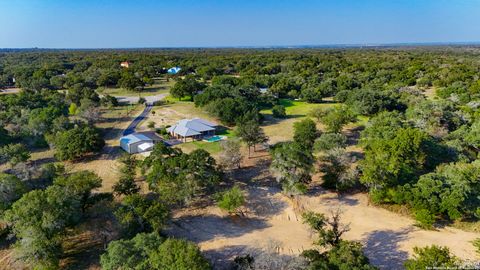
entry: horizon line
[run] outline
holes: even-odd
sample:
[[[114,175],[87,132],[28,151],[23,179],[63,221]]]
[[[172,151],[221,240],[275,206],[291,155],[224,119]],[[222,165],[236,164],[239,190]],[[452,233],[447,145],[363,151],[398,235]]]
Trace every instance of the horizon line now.
[[[240,45],[218,46],[157,46],[159,47],[141,46],[115,47],[6,47],[0,48],[0,50],[124,50],[147,49],[290,49],[288,48],[297,49],[308,48],[312,49],[317,48],[364,48],[387,47],[411,47],[416,46],[420,47],[439,46],[480,46],[480,41],[470,41],[468,42],[409,42],[387,43],[355,43],[315,44],[307,45],[309,44],[301,45]]]

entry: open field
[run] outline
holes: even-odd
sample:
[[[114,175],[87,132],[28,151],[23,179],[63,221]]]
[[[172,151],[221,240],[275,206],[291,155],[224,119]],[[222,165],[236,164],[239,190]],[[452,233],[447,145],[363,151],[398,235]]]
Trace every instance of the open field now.
[[[287,118],[283,119],[279,119],[273,118],[271,110],[262,110],[261,113],[265,116],[265,120],[262,124],[263,129],[265,133],[269,138],[269,143],[273,144],[278,142],[290,140],[293,138],[293,124],[298,121],[307,116],[309,112],[313,109],[317,107],[329,108],[338,105],[335,103],[322,103],[314,104],[308,103],[301,101],[292,101],[285,99],[281,99],[280,102],[281,105],[285,106],[286,110]],[[323,127],[318,123],[318,129]]]

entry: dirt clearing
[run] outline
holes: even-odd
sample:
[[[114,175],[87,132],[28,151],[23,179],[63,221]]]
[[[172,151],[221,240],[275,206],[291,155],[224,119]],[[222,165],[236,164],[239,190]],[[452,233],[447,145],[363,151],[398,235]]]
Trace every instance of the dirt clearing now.
[[[366,254],[370,258],[371,263],[383,269],[403,269],[402,264],[412,253],[413,247],[430,245],[434,244],[449,247],[453,253],[463,259],[472,260],[478,258],[470,241],[480,237],[478,233],[465,232],[460,230],[448,227],[433,231],[425,231],[414,226],[414,221],[407,217],[400,216],[387,210],[368,205],[368,197],[364,194],[351,195],[339,198],[335,193],[320,191],[314,196],[301,196],[294,202],[282,195],[277,187],[248,187],[248,212],[245,218],[233,218],[228,216],[216,207],[212,206],[206,208],[179,212],[175,216],[173,225],[168,233],[180,237],[185,237],[199,244],[201,248],[214,263],[216,268],[223,270],[234,257],[259,248],[264,248],[272,243],[276,243],[278,252],[284,255],[298,255],[304,250],[312,247],[313,238],[311,232],[301,221],[299,208],[324,213],[328,215],[330,211],[338,207],[343,211],[342,220],[344,224],[350,224],[350,231],[344,235],[344,239],[360,241],[364,244]]]
[[[246,184],[242,187],[248,196],[245,217],[230,217],[218,208],[214,206],[184,209],[174,214],[173,222],[167,233],[172,235],[189,239],[197,243],[204,252],[212,261],[216,269],[225,269],[235,256],[250,253],[255,250],[270,247],[273,243],[278,254],[296,256],[306,249],[311,248],[314,237],[308,227],[302,223],[301,216],[302,211],[313,211],[330,215],[331,211],[340,208],[342,212],[342,223],[349,224],[350,230],[344,235],[344,239],[349,240],[361,241],[371,262],[382,269],[403,269],[403,263],[412,253],[414,247],[434,244],[448,247],[457,256],[465,260],[479,259],[471,241],[480,237],[480,233],[466,232],[455,228],[447,227],[432,231],[428,231],[417,228],[411,218],[369,204],[367,194],[357,194],[338,197],[336,193],[316,188],[308,194],[292,199],[285,196],[273,181],[268,170],[269,156],[259,158],[245,159],[244,168],[235,174],[235,178]],[[262,156],[260,151],[253,155]]]

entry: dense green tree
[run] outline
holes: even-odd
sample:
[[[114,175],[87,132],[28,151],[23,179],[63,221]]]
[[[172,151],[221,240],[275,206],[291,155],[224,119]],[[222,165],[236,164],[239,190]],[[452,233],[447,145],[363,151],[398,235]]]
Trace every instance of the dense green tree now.
[[[19,179],[15,176],[10,174],[0,173],[0,215],[2,215],[5,210],[9,209],[12,204],[17,200],[22,197],[23,194],[27,192],[27,186]]]
[[[49,141],[55,149],[55,156],[61,160],[71,160],[80,158],[90,153],[95,153],[100,151],[103,147],[105,143],[101,135],[99,130],[92,126],[83,124],[76,124],[74,128],[67,130],[58,132],[51,137]]]
[[[136,171],[138,162],[134,156],[128,154],[123,156],[120,160],[122,164],[120,171],[120,177],[118,182],[114,184],[113,189],[115,194],[128,195],[138,193],[140,189],[138,185],[135,182]]]
[[[148,165],[147,181],[150,189],[157,192],[164,201],[175,202],[189,202],[198,196],[206,192],[211,191],[220,180],[221,176],[216,164],[215,160],[209,153],[204,150],[200,149],[195,150],[188,154],[176,151],[169,156],[165,156],[164,153],[169,151],[163,151],[160,149],[154,150],[151,158],[146,161]]]
[[[404,107],[399,104],[392,98],[386,95],[379,91],[363,89],[352,91],[352,93],[347,97],[346,103],[355,113],[363,115],[371,115],[381,111],[386,110],[402,109]]]
[[[3,163],[7,162],[11,164],[11,165],[15,165],[22,162],[26,162],[30,157],[30,153],[26,147],[22,144],[18,143],[19,144],[9,144],[1,148],[0,149],[0,164]]]
[[[41,269],[42,267],[47,269],[56,268],[61,250],[61,237],[64,231],[67,227],[75,224],[81,217],[81,211],[80,202],[78,198],[60,186],[55,185],[43,190],[35,190],[25,194],[12,205],[11,209],[7,210],[5,214],[5,220],[12,226],[12,231],[18,239],[15,245],[15,249],[19,257],[26,262],[32,264]]]
[[[96,189],[101,187],[102,181],[100,177],[93,172],[89,171],[79,171],[66,176],[57,177],[54,181],[54,184],[62,187],[69,193],[79,198],[80,205],[83,212],[84,212],[88,206],[92,204],[91,200],[92,198],[92,190]]]
[[[168,238],[163,244],[159,246],[155,253],[150,254],[150,259],[153,269],[180,270],[206,270],[211,269],[211,266],[201,253],[199,248],[196,245],[185,240]]]
[[[394,138],[390,139],[379,139],[369,144],[365,151],[365,158],[361,163],[362,174],[361,179],[362,183],[373,189],[379,189],[383,187],[395,186],[402,183],[406,183],[412,181],[425,167],[428,157],[428,149],[429,139],[428,135],[418,129],[408,128],[404,128],[398,130]]]
[[[35,136],[43,135],[51,131],[53,127],[54,121],[61,116],[63,116],[66,114],[65,107],[61,108],[49,106],[44,108],[37,108],[30,111],[28,118],[28,127],[29,133]]]
[[[306,192],[307,186],[306,186],[311,180],[311,172],[313,168],[313,157],[310,152],[305,152],[303,147],[295,142],[285,142],[283,143],[279,143],[271,149],[272,162],[270,168],[277,180],[282,186],[283,191],[290,194],[298,194]]]
[[[206,86],[204,83],[197,81],[195,77],[192,75],[187,75],[184,79],[180,78],[177,81],[174,86],[170,89],[170,93],[173,97],[178,98],[190,97],[191,101],[193,101],[196,94],[204,89]]]
[[[453,220],[465,217],[471,217],[475,215],[477,210],[480,206],[480,201],[478,197],[480,193],[480,162],[476,161],[472,163],[456,163],[440,166],[432,173],[422,175],[416,184],[407,187],[407,191],[406,202],[412,206],[418,212],[424,211],[424,215],[428,213],[435,216],[439,215],[443,215]]]
[[[326,94],[322,93],[321,89],[313,87],[308,86],[304,88],[302,88],[301,93],[301,97],[306,101],[310,103],[318,103],[322,101],[322,99],[325,95]]]
[[[285,106],[281,105],[275,105],[272,109],[272,114],[274,118],[285,118],[287,116],[286,113]]]
[[[335,148],[342,148],[346,147],[347,139],[343,134],[337,133],[325,133],[315,140],[314,145],[314,150],[317,151],[326,151],[331,150]]]
[[[131,91],[138,90],[143,90],[144,84],[144,82],[134,74],[129,71],[125,71],[121,73],[121,77],[118,81],[118,86],[126,89]]]
[[[0,147],[4,146],[5,145],[10,143],[11,141],[11,137],[9,135],[7,130],[6,130],[2,127],[0,127]]]
[[[397,112],[381,112],[370,119],[366,125],[365,129],[361,133],[361,145],[365,147],[365,148],[369,148],[369,145],[373,145],[375,141],[380,139],[391,140],[396,136],[399,129],[405,126],[403,122],[404,118],[403,115]]]
[[[348,107],[344,106],[340,106],[330,109],[326,110],[320,118],[322,123],[325,124],[328,132],[340,133],[343,127],[347,124],[356,120],[356,117]]]
[[[311,152],[316,138],[318,137],[319,133],[317,129],[316,130],[316,125],[314,121],[308,118],[306,118],[302,120],[294,123],[294,134],[293,138],[296,143],[297,143],[305,149]]]
[[[148,232],[152,231],[159,232],[165,225],[169,217],[169,210],[164,202],[157,199],[149,199],[139,194],[134,194],[124,197],[120,206],[115,212],[115,215],[122,226],[126,235],[132,236],[139,232]]]
[[[122,239],[110,242],[105,253],[101,255],[100,262],[103,269],[107,270],[130,269],[146,270],[153,269],[148,257],[150,253],[155,252],[159,245],[161,245],[164,240],[158,233],[140,233],[131,239]]]
[[[207,270],[211,268],[207,260],[202,255],[199,249],[192,243],[179,239],[170,238],[165,240],[156,233],[145,234],[141,233],[136,235],[133,239],[112,241],[107,248],[106,253],[102,254],[100,261],[103,269],[108,270],[126,269],[151,270],[162,270],[166,269],[173,270]]]
[[[80,105],[80,101],[85,98],[89,99],[95,102],[99,102],[100,100],[99,96],[95,90],[83,84],[76,84],[72,86],[74,87],[68,89],[68,93],[66,98],[73,103]]]
[[[450,267],[454,268],[458,266],[459,261],[455,256],[451,254],[449,249],[446,247],[441,247],[434,245],[422,248],[416,247],[414,249],[415,254],[413,259],[409,259],[404,263],[406,270],[417,270],[430,268],[435,267],[443,268]]]

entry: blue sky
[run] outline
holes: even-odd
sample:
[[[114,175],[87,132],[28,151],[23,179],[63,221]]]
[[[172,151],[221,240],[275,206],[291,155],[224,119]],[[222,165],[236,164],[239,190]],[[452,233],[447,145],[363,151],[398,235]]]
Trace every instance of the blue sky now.
[[[301,45],[345,44],[366,44],[450,42],[480,42],[480,0],[295,0],[157,0],[0,0],[0,48],[19,48],[32,47],[55,48],[191,47]]]

